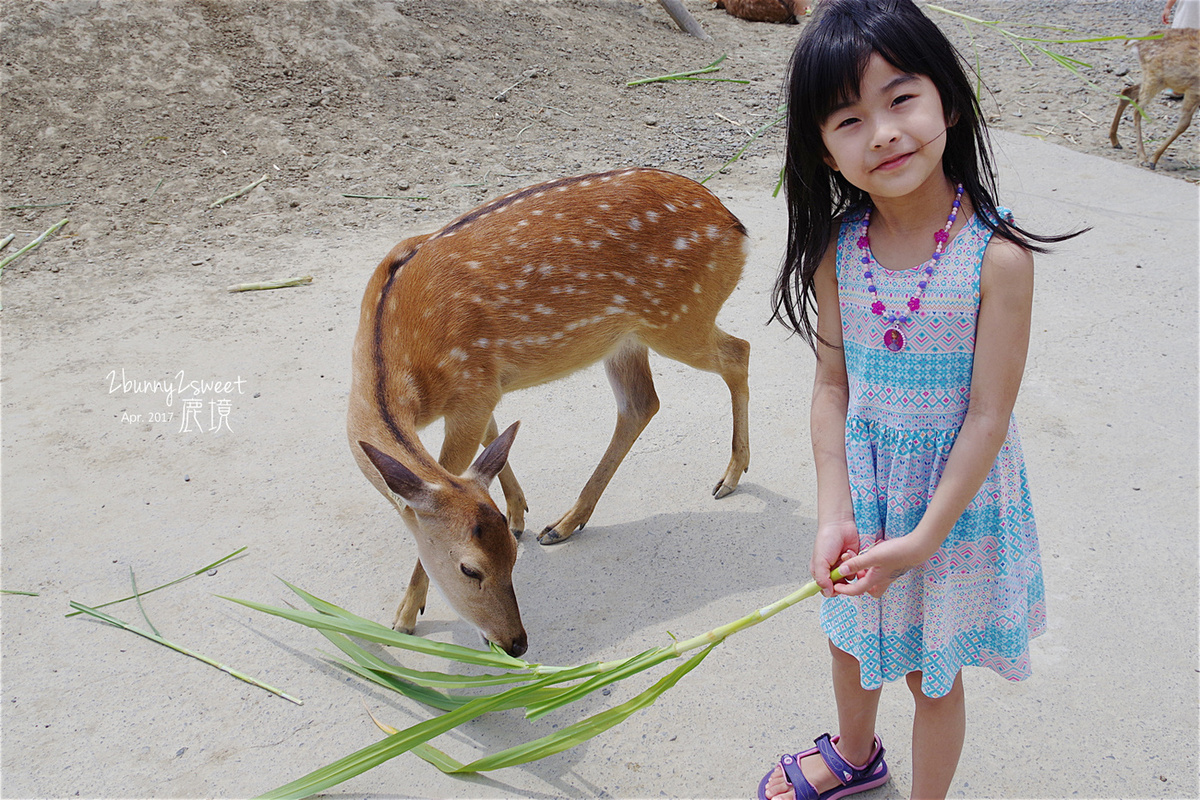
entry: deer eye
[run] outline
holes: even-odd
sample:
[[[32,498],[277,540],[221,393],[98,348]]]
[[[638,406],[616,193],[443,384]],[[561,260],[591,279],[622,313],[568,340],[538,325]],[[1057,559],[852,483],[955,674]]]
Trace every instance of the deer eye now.
[[[462,574],[468,578],[482,583],[483,574],[478,571],[463,564],[459,566]]]

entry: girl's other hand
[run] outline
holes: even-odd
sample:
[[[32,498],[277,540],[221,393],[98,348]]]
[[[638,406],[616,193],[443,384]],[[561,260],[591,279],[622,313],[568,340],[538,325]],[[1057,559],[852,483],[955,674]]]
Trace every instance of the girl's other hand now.
[[[859,545],[859,534],[854,522],[850,520],[822,524],[818,528],[809,571],[825,597],[832,597],[835,592],[833,582],[830,577],[831,571],[850,557],[858,553]]]
[[[841,565],[841,572],[848,577],[854,576],[854,580],[840,582],[833,586],[833,592],[839,595],[855,596],[867,593],[876,598],[881,597],[893,581],[910,571],[923,567],[936,549],[931,553],[918,537],[911,535],[896,539],[890,539],[874,544],[865,551],[845,560]]]

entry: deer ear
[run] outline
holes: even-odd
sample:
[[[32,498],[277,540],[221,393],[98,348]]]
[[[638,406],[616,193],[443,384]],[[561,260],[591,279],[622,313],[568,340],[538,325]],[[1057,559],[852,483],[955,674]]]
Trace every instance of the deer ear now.
[[[514,423],[496,438],[479,456],[464,475],[467,479],[476,480],[485,490],[495,477],[506,464],[509,452],[520,424],[519,421]]]
[[[359,441],[358,444],[384,480],[389,489],[415,510],[419,512],[432,508],[433,499],[432,486],[395,459],[366,442]]]

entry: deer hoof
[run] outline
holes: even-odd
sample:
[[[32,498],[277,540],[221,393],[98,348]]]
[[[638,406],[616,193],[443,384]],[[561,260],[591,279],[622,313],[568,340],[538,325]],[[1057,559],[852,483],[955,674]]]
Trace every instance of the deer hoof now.
[[[723,480],[714,487],[712,494],[715,499],[720,499],[732,494],[736,488],[727,486]]]
[[[564,536],[551,526],[543,530],[537,537],[539,543],[543,545],[551,545],[559,543],[568,539],[570,535]]]

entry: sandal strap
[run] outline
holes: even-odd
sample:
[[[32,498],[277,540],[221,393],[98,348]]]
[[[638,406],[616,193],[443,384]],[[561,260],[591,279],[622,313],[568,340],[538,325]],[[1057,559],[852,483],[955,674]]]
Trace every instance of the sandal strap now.
[[[865,778],[874,772],[883,758],[884,749],[877,736],[875,740],[875,752],[866,765],[860,767],[852,764],[845,759],[836,748],[827,732],[815,740],[816,747],[830,770],[843,784],[848,784]]]
[[[796,800],[818,800],[818,795],[815,789],[803,774],[800,765],[801,757],[809,753],[801,753],[794,755],[786,755],[782,757],[780,762],[788,782],[792,787]]]

